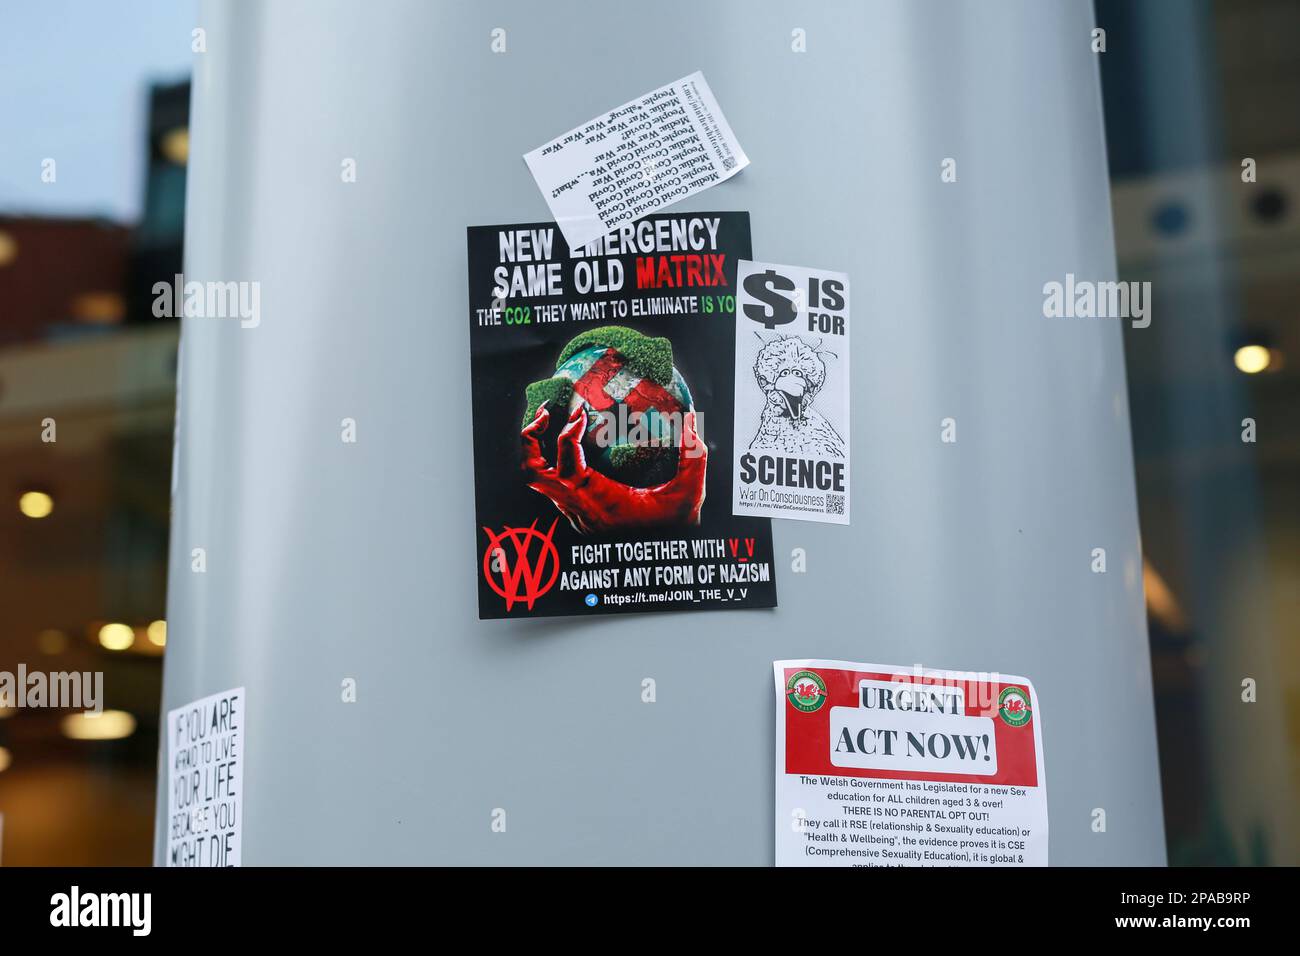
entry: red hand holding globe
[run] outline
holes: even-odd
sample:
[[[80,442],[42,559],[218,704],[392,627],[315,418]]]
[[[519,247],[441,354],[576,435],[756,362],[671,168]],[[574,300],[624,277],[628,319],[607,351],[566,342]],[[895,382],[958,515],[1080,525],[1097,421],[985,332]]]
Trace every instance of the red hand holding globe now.
[[[614,480],[588,466],[582,442],[588,423],[586,410],[580,405],[574,408],[556,441],[555,464],[547,463],[539,442],[551,422],[546,403],[541,404],[533,420],[521,432],[523,451],[521,469],[527,486],[549,498],[579,533],[594,533],[632,526],[655,526],[697,524],[704,499],[708,451],[697,431],[695,411],[683,415],[678,465],[674,478],[655,487],[637,488]]]

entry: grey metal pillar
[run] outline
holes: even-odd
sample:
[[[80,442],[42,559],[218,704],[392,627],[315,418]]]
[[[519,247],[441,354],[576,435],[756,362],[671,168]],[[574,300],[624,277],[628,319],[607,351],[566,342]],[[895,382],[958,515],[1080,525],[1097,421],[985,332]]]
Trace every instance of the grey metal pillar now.
[[[206,53],[196,56],[187,248],[189,278],[261,282],[261,325],[193,318],[184,322],[164,710],[234,685],[247,688],[244,863],[771,863],[772,855],[772,660],[804,656],[1024,674],[1035,681],[1044,720],[1052,863],[1160,864],[1164,851],[1121,342],[1114,320],[1045,320],[1042,286],[1067,274],[1104,280],[1115,274],[1090,3],[662,3],[648,5],[557,3],[205,3]],[[475,606],[468,380],[465,226],[549,219],[520,154],[597,113],[701,68],[753,165],[678,208],[749,210],[757,257],[847,271],[854,281],[854,524],[775,523],[780,605],[775,611],[478,622]],[[940,182],[941,161],[957,159],[958,182]],[[807,551],[807,573],[789,572],[793,548]],[[940,421],[956,419],[957,443],[940,442]],[[356,420],[357,443],[340,441],[341,419]],[[1096,547],[1107,548],[1108,573],[1089,569]],[[159,837],[165,846],[166,791],[159,785]],[[191,572],[193,548],[206,548],[206,573]],[[1092,832],[1092,809],[1107,810],[1107,832]],[[356,679],[357,702],[340,702],[344,679]],[[506,53],[491,51],[493,29],[505,29]],[[657,681],[657,702],[640,697],[645,677]],[[507,811],[506,832],[491,829],[494,808]],[[356,183],[342,181],[343,160],[356,160]],[[792,50],[793,30],[804,30],[806,53]]]

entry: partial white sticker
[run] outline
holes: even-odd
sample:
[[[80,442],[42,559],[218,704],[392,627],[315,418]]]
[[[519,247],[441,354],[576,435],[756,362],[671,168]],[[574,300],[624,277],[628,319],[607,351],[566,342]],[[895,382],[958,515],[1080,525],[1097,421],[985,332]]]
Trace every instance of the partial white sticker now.
[[[848,276],[838,272],[741,260],[738,264],[736,317],[733,510],[735,514],[850,524],[849,410],[850,406],[850,317]]]
[[[242,772],[244,751],[245,691],[242,687],[215,694],[169,712],[166,725],[168,770],[167,866],[192,867],[228,867],[241,866],[242,802]]]
[[[1048,862],[1048,816],[1042,744],[1042,715],[1030,680],[1006,675],[807,659],[774,662],[776,713],[775,845],[777,866],[1045,866]]]
[[[619,227],[699,192],[738,173],[749,163],[701,72],[697,72],[607,112],[523,156],[571,250],[578,250]]]

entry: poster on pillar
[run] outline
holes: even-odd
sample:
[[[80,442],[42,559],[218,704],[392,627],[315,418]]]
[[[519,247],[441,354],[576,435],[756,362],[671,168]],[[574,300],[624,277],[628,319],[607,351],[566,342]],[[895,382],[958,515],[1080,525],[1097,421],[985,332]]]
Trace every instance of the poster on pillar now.
[[[241,865],[245,700],[243,687],[214,694],[169,711],[165,728],[168,766],[168,820],[166,865],[173,867],[233,867]]]
[[[656,214],[622,226],[582,248],[571,249],[554,223],[469,227],[467,236],[476,549],[474,555],[481,619],[677,610],[774,607],[776,595],[769,519],[731,514],[730,467],[733,445],[735,283],[737,262],[750,255],[749,216],[743,212]]]
[[[1046,866],[1048,861],[1048,822],[1040,711],[1034,688],[1028,679],[1003,675],[820,660],[787,660],[774,662],[776,701],[775,857],[777,866]]]

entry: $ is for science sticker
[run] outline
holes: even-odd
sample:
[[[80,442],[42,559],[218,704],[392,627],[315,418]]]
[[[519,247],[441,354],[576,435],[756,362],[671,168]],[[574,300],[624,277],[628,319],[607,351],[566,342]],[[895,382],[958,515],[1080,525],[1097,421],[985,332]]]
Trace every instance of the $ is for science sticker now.
[[[735,442],[733,468],[733,513],[846,524],[850,523],[849,384],[850,313],[848,276],[838,272],[749,261],[738,262],[735,367]]]

